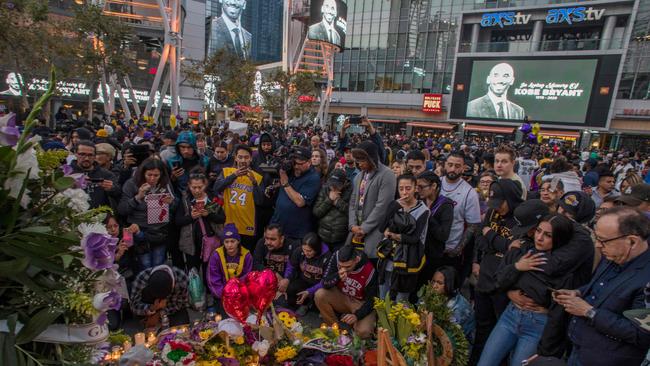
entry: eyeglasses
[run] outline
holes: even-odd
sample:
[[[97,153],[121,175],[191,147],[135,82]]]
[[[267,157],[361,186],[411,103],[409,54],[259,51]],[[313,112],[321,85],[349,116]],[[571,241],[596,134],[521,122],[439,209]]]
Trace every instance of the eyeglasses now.
[[[83,153],[77,152],[76,155],[80,156],[78,157],[87,158],[92,158],[96,155],[92,153]]]
[[[601,245],[606,246],[608,242],[609,243],[614,241],[631,235],[632,234],[623,234],[625,235],[621,235],[614,238],[608,239],[602,239],[596,236],[595,235],[595,239],[596,243],[600,243]]]

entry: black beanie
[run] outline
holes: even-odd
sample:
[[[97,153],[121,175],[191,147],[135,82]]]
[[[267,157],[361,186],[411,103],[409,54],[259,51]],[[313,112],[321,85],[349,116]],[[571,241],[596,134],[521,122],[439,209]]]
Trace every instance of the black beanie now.
[[[91,140],[92,138],[92,133],[87,129],[82,127],[75,130],[75,133],[76,131],[78,135],[80,140]]]

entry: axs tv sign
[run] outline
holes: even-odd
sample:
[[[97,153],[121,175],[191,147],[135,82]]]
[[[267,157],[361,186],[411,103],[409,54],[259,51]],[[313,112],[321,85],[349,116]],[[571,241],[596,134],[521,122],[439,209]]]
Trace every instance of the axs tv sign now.
[[[549,9],[546,16],[545,20],[547,24],[558,24],[565,23],[570,25],[577,23],[588,21],[596,21],[601,19],[606,9],[595,9],[592,7],[571,7],[565,8]],[[525,14],[521,12],[507,12],[489,13],[483,14],[480,23],[482,27],[487,27],[498,26],[502,28],[506,26],[519,25],[524,25],[528,24],[533,14]]]

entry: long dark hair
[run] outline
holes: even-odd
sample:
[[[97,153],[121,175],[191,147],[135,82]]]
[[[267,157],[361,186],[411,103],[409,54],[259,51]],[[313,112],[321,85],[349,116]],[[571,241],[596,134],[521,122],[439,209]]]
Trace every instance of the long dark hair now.
[[[554,250],[558,249],[566,243],[570,241],[573,235],[573,225],[572,221],[565,216],[560,214],[551,214],[543,218],[540,222],[547,222],[551,225],[553,238],[552,237],[553,249]]]
[[[435,271],[441,273],[444,277],[445,289],[449,297],[456,295],[460,289],[459,278],[457,271],[453,267],[449,266],[441,266]]]
[[[146,182],[145,177],[145,173],[150,170],[158,169],[160,172],[160,178],[158,184],[159,187],[167,187],[169,184],[169,178],[167,168],[164,163],[160,160],[156,158],[150,157],[143,161],[138,168],[135,174],[134,179],[137,187],[139,187]]]
[[[322,244],[321,240],[317,234],[313,232],[308,232],[305,236],[302,241],[302,245],[305,245],[309,247],[316,253],[316,257],[320,256],[322,252]]]

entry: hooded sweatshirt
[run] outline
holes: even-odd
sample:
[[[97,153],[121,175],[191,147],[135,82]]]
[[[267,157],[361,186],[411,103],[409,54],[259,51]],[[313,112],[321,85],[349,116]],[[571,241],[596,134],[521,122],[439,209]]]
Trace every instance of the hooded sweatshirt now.
[[[513,239],[511,229],[517,224],[514,218],[514,210],[524,201],[521,197],[521,187],[517,182],[507,179],[502,179],[492,183],[500,186],[509,209],[507,214],[503,216],[498,213],[493,209],[489,209],[485,217],[483,227],[489,227],[492,229],[484,235],[479,235],[476,252],[476,261],[481,264],[478,282],[476,288],[479,292],[486,293],[493,292],[496,288],[496,274],[510,243]]]
[[[167,161],[170,172],[177,165],[184,169],[184,174],[175,180],[174,185],[179,194],[186,191],[189,180],[190,171],[197,167],[201,167],[205,170],[207,170],[209,163],[209,158],[198,153],[196,142],[196,137],[192,131],[184,131],[179,134],[175,144],[176,154]],[[194,150],[193,156],[188,159],[183,158],[180,152],[179,146],[181,143],[190,144]]]

